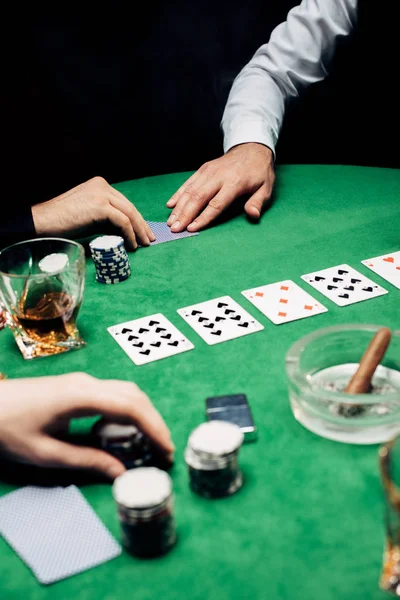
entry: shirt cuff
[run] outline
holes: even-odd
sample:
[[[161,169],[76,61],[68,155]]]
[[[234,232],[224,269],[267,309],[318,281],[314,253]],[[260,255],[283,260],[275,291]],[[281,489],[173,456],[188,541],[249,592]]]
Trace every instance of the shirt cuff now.
[[[275,146],[277,142],[277,137],[271,129],[265,122],[259,121],[246,121],[248,122],[243,122],[236,126],[230,128],[224,135],[224,151],[225,153],[233,147],[240,144],[247,143],[259,143],[264,145],[271,149],[275,159]]]

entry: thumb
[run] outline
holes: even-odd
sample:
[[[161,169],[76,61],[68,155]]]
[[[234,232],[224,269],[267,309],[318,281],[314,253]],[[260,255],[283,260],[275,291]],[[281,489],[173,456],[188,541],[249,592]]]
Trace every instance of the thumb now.
[[[244,207],[246,212],[248,216],[259,219],[263,209],[265,205],[269,202],[271,195],[271,191],[265,183],[254,193],[246,203]]]
[[[86,469],[98,471],[110,479],[113,480],[125,471],[124,465],[116,458],[104,451],[94,448],[77,446],[54,439],[49,439],[47,445],[42,449],[41,456],[43,465],[78,469]]]

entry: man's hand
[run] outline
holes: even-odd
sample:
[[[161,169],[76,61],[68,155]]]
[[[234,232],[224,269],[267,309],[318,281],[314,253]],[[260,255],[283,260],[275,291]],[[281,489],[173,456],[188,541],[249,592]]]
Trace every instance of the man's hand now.
[[[124,237],[129,249],[136,249],[139,242],[142,246],[148,246],[150,242],[155,240],[155,236],[139,212],[125,196],[113,188],[101,177],[96,177],[57,197],[32,207],[32,211],[36,234],[40,236],[58,236],[80,237],[100,231],[104,232],[104,228],[117,232]]]
[[[223,156],[204,165],[183,184],[167,203],[167,207],[174,208],[167,222],[173,232],[180,232],[187,228],[190,231],[196,231],[205,227],[218,217],[236,198],[245,195],[251,195],[244,207],[247,214],[251,217],[256,219],[260,218],[262,210],[267,204],[270,198],[275,180],[272,151],[266,146],[256,143],[246,143],[234,147]]]
[[[0,448],[15,458],[38,465],[90,469],[94,469],[113,479],[125,471],[123,464],[108,453],[98,449],[73,445],[55,438],[56,432],[66,432],[70,419],[100,414],[117,422],[126,423],[133,422],[154,440],[157,445],[167,454],[171,454],[174,450],[169,431],[165,423],[146,395],[133,383],[114,380],[99,380],[83,373],[75,373],[54,377],[8,380],[0,381]]]

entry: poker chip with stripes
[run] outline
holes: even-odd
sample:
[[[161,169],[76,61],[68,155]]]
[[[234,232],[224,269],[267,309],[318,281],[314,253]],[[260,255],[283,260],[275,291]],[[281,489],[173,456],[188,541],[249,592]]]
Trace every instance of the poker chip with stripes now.
[[[101,283],[109,284],[113,284],[121,282],[125,280],[130,276],[131,272],[129,260],[122,237],[109,235],[110,236],[100,236],[93,240],[89,243],[92,258],[96,268],[96,280]]]
[[[0,330],[4,328],[6,325],[6,321],[4,312],[0,309]]]

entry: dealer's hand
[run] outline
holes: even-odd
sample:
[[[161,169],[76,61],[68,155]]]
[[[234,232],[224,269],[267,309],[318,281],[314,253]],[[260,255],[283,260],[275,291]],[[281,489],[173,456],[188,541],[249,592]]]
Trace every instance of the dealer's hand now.
[[[254,219],[260,218],[262,210],[268,203],[270,199],[275,179],[272,151],[266,146],[256,143],[246,143],[234,147],[223,156],[204,165],[183,184],[167,203],[167,207],[174,208],[167,222],[173,232],[180,232],[187,228],[191,232],[201,229],[208,225],[239,197],[246,195],[251,195],[245,205],[245,212]]]

